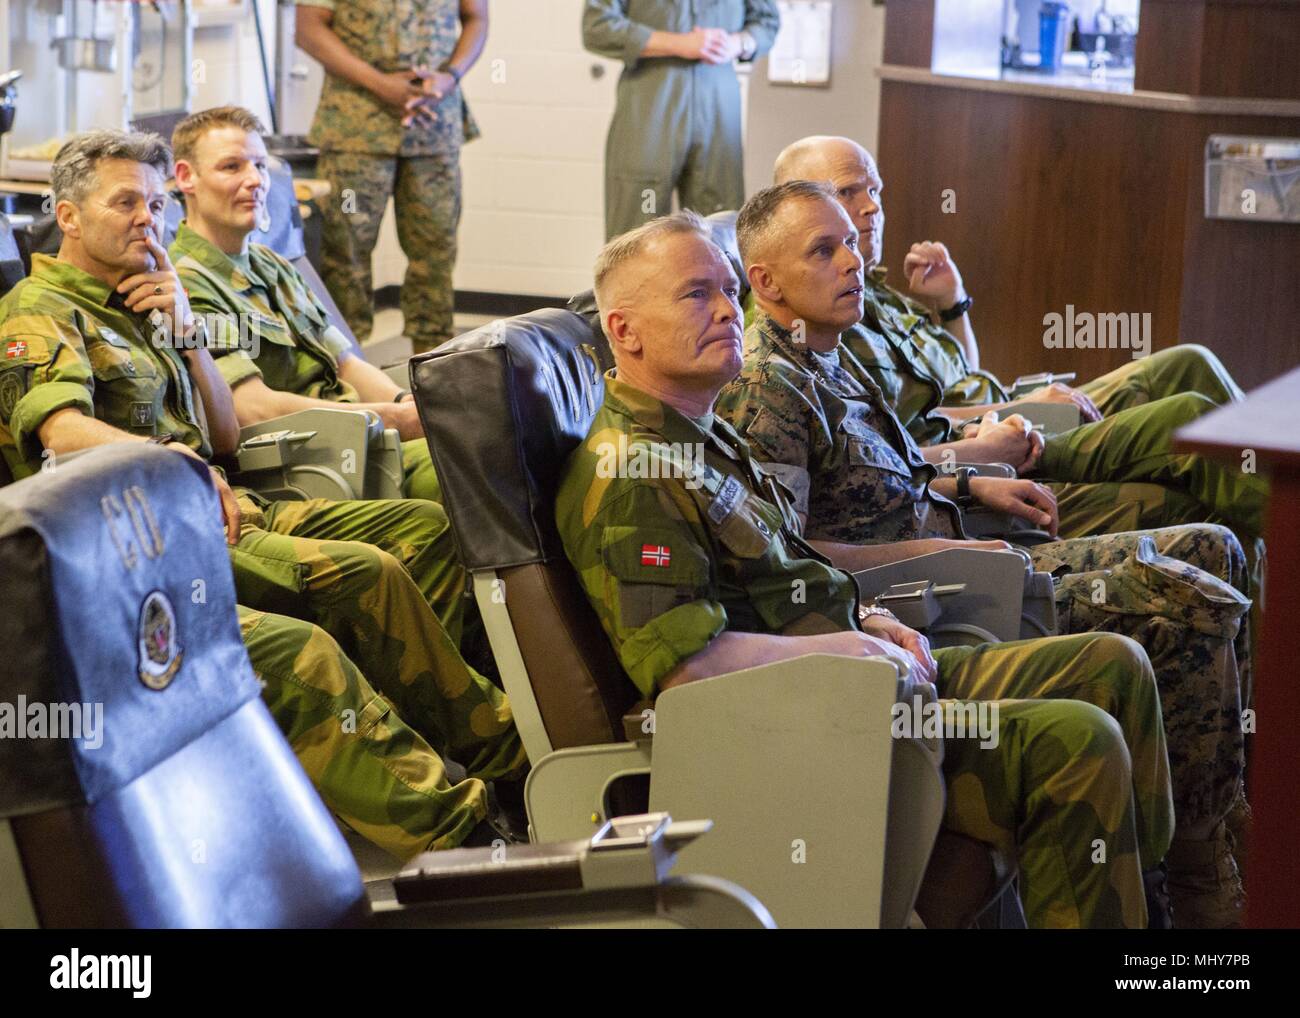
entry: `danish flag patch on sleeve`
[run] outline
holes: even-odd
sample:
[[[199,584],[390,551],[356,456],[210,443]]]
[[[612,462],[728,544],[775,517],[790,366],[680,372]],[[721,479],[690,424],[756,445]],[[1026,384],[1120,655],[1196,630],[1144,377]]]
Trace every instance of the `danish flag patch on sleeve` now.
[[[671,559],[671,546],[661,545],[643,544],[641,550],[641,566],[669,567]]]

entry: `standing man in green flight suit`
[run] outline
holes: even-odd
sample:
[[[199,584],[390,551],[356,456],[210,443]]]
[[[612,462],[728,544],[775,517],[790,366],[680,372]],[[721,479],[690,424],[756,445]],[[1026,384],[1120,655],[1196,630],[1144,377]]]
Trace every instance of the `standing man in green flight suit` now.
[[[418,354],[453,338],[453,279],[461,204],[460,148],[480,134],[458,86],[483,50],[488,30],[488,0],[297,0],[296,43],[325,67],[325,82],[308,141],[321,148],[317,171],[334,189],[322,205],[323,232],[322,277],[355,335],[362,341],[371,333],[374,312],[371,257],[389,197],[394,199],[398,239],[409,261],[400,296],[405,332]]]
[[[734,60],[751,61],[770,50],[780,23],[774,0],[712,0],[708,4],[684,0],[586,0],[582,26],[584,46],[593,53],[624,62],[606,146],[605,187],[606,238],[614,237],[670,210],[673,191],[677,189],[680,206],[704,214],[739,207],[744,199],[741,105]]]
[[[169,253],[186,288],[193,311],[207,320],[212,356],[234,395],[235,411],[241,428],[316,406],[371,410],[402,438],[403,494],[440,503],[441,493],[412,395],[354,352],[351,342],[329,323],[324,309],[296,268],[269,248],[247,241],[264,206],[269,184],[263,126],[249,110],[229,105],[194,113],[177,124],[171,137],[177,184],[184,197],[187,213]],[[256,331],[256,349],[246,349],[240,340]]]
[[[965,738],[945,738],[943,767],[948,788],[944,825],[1017,857],[1027,920],[1032,927],[1141,927],[1147,922],[1140,871],[1155,868],[1167,849],[1172,828],[1167,757],[1149,661],[1135,642],[1110,633],[1090,634],[930,652],[926,639],[877,606],[862,606],[849,570],[889,560],[890,549],[824,545],[816,550],[802,539],[786,490],[751,456],[745,441],[712,411],[719,391],[741,366],[741,336],[736,277],[697,215],[684,211],[652,222],[606,245],[596,265],[596,296],[617,368],[605,376],[604,403],[566,464],[556,499],[556,521],[567,556],[630,678],[646,697],[681,683],[813,653],[888,657],[948,698],[999,701],[998,724],[1004,737],[987,749]],[[649,469],[608,470],[612,448],[623,448]],[[1105,844],[1104,863],[1092,850]]]

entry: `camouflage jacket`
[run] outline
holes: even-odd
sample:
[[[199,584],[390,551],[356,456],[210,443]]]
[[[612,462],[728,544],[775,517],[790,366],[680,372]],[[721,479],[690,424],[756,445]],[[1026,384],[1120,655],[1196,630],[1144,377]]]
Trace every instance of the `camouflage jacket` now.
[[[366,89],[327,73],[308,140],[320,149],[394,156],[455,155],[463,141],[474,140],[480,133],[458,86],[433,107],[437,120],[432,124],[422,122],[406,129],[401,125],[402,111],[384,102]],[[352,54],[384,73],[426,65],[435,69],[451,57],[460,35],[458,0],[295,0],[299,5],[326,8],[332,12],[331,28]]]
[[[726,630],[801,636],[857,628],[857,588],[850,575],[832,566],[800,537],[787,491],[753,460],[745,443],[715,415],[697,422],[615,378],[607,374],[605,397],[586,438],[567,462],[556,500],[556,519],[566,552],[627,673],[643,695],[652,696],[662,678]]]
[[[886,269],[877,267],[868,273],[864,290],[864,331],[846,334],[844,341],[875,379],[910,434],[922,445],[950,440],[950,427],[946,419],[935,411],[940,405],[967,406],[1006,401],[1007,394],[999,380],[987,371],[969,369],[961,343],[941,327],[933,323],[926,308],[884,284]]]
[[[746,333],[743,370],[721,393],[715,409],[747,440],[754,455],[770,465],[796,494],[798,510],[806,515],[805,535],[811,538],[855,544],[876,543],[960,535],[959,512],[951,502],[929,491],[929,483],[937,474],[895,416],[868,371],[853,354],[843,339],[830,353],[819,353],[794,340],[792,333],[759,309]],[[866,331],[857,325],[850,332]]]
[[[154,329],[147,319],[126,309],[120,296],[104,282],[67,263],[42,254],[33,254],[31,274],[0,300],[0,448],[16,480],[40,469],[42,456],[39,427],[52,412],[71,407],[120,429],[141,436],[173,434],[207,458],[212,452],[196,410],[188,369],[182,354],[167,343],[153,343]]]
[[[328,312],[294,266],[268,247],[251,243],[245,256],[232,259],[182,221],[169,253],[188,292],[193,313],[203,316],[208,327],[209,344],[219,369],[231,388],[250,377],[260,376],[269,388],[310,397],[347,402],[356,401],[356,391],[338,376],[339,361],[353,350],[347,337],[329,321]]]

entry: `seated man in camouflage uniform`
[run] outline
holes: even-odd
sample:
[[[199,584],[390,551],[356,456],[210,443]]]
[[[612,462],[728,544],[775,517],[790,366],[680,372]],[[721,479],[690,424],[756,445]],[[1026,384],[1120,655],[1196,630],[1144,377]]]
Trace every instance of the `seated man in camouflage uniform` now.
[[[347,338],[328,320],[327,312],[296,268],[269,248],[247,241],[263,213],[269,181],[262,125],[250,111],[234,106],[215,108],[191,115],[178,123],[172,134],[177,186],[185,197],[186,216],[169,251],[187,291],[193,311],[208,320],[211,347],[217,366],[234,393],[235,411],[241,428],[313,406],[371,410],[402,437],[403,495],[440,502],[441,494],[413,399],[384,373],[356,354]],[[255,333],[251,352],[239,339]]]
[[[0,448],[15,478],[57,466],[57,455],[112,441],[154,441],[207,461],[214,451],[231,452],[239,436],[228,388],[202,344],[202,320],[194,318],[175,270],[158,241],[170,155],[158,136],[98,130],[66,143],[54,161],[53,184],[63,241],[57,259],[35,254],[31,274],[0,301]],[[526,760],[505,696],[467,665],[433,609],[448,585],[441,547],[447,527],[440,506],[417,500],[337,504],[321,501],[271,503],[248,492],[232,492],[220,471],[214,470],[240,603],[257,611],[285,613],[317,624],[325,631],[297,626],[278,643],[278,658],[254,660],[264,675],[325,690],[356,704],[355,730],[372,730],[386,703],[356,682],[346,685],[321,673],[295,678],[295,671],[338,652],[334,640],[436,751],[456,757],[476,779],[517,778]],[[403,753],[412,752],[411,784],[439,789],[441,766],[397,725],[385,730],[390,751],[382,762],[399,781],[406,780]],[[460,790],[467,804],[443,844],[464,837],[483,808],[482,782]],[[338,740],[329,730],[307,733],[322,766]],[[286,686],[285,722],[307,694]],[[245,622],[275,629],[275,618]]]
[[[983,411],[1006,396],[1000,382],[978,368],[978,351],[966,316],[954,322],[955,337],[932,323],[926,311],[885,286],[878,271],[883,241],[882,183],[871,155],[848,138],[810,137],[788,147],[776,161],[775,183],[801,179],[828,180],[860,234],[860,251],[871,271],[864,283],[864,331],[845,338],[930,461],[1004,462],[1050,480],[1058,501],[1062,536],[1074,537],[1194,522],[1221,523],[1233,527],[1252,560],[1262,561],[1262,515],[1268,487],[1260,477],[1171,450],[1175,430],[1218,405],[1241,397],[1241,391],[1214,355],[1200,346],[1181,345],[1136,361],[1075,391],[1057,385],[1029,394],[1029,400],[1076,403],[1087,420],[1106,417],[1046,440],[1029,432],[1020,418],[999,423],[991,417],[973,439],[954,434],[952,422]],[[956,283],[955,270],[942,253],[926,247],[909,256],[908,269],[926,292]],[[939,404],[968,405],[957,413]]]
[[[862,267],[856,230],[827,184],[799,180],[760,191],[747,202],[738,219],[739,245],[756,303],[756,316],[746,335],[743,370],[718,399],[717,410],[793,491],[808,540],[919,550],[963,538],[957,478],[939,478],[890,409],[883,395],[840,336],[861,327]],[[1161,692],[1172,774],[1177,828],[1168,861],[1175,922],[1181,925],[1226,925],[1238,921],[1242,887],[1226,840],[1223,821],[1241,786],[1244,756],[1239,673],[1248,672],[1247,599],[1233,586],[1244,584],[1244,556],[1230,530],[1210,525],[1187,525],[1156,530],[1052,542],[1029,549],[1035,568],[1054,575],[1059,633],[1116,631],[1134,638],[1148,651]],[[1028,479],[963,478],[961,497],[1056,529],[1056,506],[1050,491]]]
[[[813,653],[891,657],[950,698],[999,700],[999,743],[989,750],[966,738],[945,741],[946,825],[1018,857],[1026,916],[1031,926],[1142,926],[1147,919],[1140,871],[1155,869],[1169,845],[1171,803],[1159,705],[1148,661],[1135,642],[1113,634],[1091,634],[931,652],[923,637],[878,608],[860,615],[856,585],[843,570],[888,557],[891,550],[825,545],[820,553],[802,539],[785,492],[752,458],[744,441],[712,412],[715,396],[741,365],[740,313],[734,272],[693,213],[679,213],[643,226],[607,244],[596,266],[596,297],[618,368],[606,376],[604,404],[566,468],[556,502],[557,523],[569,559],[632,681],[647,696],[680,683]],[[648,469],[610,471],[609,452],[623,446]],[[1094,863],[1094,844],[1107,846],[1106,862]],[[698,467],[692,474],[679,469],[687,454]]]

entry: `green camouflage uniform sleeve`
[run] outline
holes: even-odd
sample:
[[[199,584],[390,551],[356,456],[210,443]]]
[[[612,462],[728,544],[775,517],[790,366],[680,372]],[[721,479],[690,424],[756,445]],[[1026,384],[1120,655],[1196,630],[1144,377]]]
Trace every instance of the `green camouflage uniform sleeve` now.
[[[0,442],[7,431],[11,466],[18,477],[39,468],[42,445],[38,433],[41,424],[56,411],[73,406],[87,416],[94,416],[92,368],[80,336],[51,316],[10,307],[0,329]]]
[[[634,482],[613,480],[590,519],[584,511],[558,514],[565,550],[630,679],[645,696],[654,696],[659,682],[677,666],[699,652],[727,627],[724,606],[709,597],[710,557],[705,542],[684,517],[671,495],[654,481]]]
[[[243,341],[238,315],[232,312],[220,294],[203,273],[178,266],[178,272],[187,291],[192,311],[203,318],[207,326],[209,349],[220,373],[231,389],[250,378],[261,377],[262,373]]]
[[[752,59],[757,59],[771,50],[780,27],[780,19],[775,0],[746,0],[745,9],[745,28],[755,40],[756,49]]]

